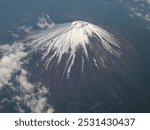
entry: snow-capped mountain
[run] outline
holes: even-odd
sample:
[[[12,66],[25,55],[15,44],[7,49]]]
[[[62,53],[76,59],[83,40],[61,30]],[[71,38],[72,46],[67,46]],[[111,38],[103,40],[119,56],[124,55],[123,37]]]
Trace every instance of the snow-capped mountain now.
[[[32,53],[40,53],[41,57],[38,61],[37,66],[42,62],[42,72],[40,73],[44,73],[44,71],[50,71],[53,67],[54,66],[62,67],[61,63],[65,64],[62,73],[62,77],[66,76],[67,80],[70,77],[73,67],[76,63],[77,58],[81,57],[80,58],[80,66],[78,69],[81,73],[82,74],[84,70],[85,64],[87,62],[92,64],[93,63],[97,69],[101,66],[105,67],[107,66],[108,56],[111,57],[111,56],[120,58],[120,54],[121,56],[119,42],[114,36],[103,29],[95,25],[86,22],[80,21],[75,21],[75,22],[64,24],[59,25],[45,32],[40,33],[36,35],[33,35],[29,38],[32,39],[30,42]]]
[[[27,37],[28,45],[30,52],[28,56],[29,62],[29,66],[28,70],[30,73],[30,80],[35,82],[38,81],[42,82],[48,88],[51,95],[54,99],[52,101],[56,107],[55,110],[57,110],[62,104],[59,102],[70,102],[74,104],[80,104],[74,111],[81,109],[85,109],[84,106],[92,105],[97,102],[101,102],[104,106],[108,107],[107,104],[114,104],[119,103],[126,97],[126,93],[123,88],[119,87],[127,81],[128,70],[126,64],[127,58],[125,57],[130,57],[130,48],[126,43],[126,47],[121,41],[121,38],[117,38],[116,36],[102,28],[96,25],[87,22],[79,21],[75,21],[70,23],[56,25],[56,26],[43,31],[37,32]],[[68,110],[69,108],[65,107],[63,108]],[[57,105],[57,99],[59,103]]]

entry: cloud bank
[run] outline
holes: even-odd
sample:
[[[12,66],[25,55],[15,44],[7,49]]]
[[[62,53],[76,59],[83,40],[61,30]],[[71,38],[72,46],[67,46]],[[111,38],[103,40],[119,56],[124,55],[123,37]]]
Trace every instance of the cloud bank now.
[[[15,43],[11,45],[7,44],[3,45],[1,43],[0,48],[0,93],[4,92],[2,90],[8,87],[13,91],[19,93],[15,95],[12,95],[12,100],[18,105],[14,107],[16,108],[18,112],[25,112],[27,111],[23,108],[26,107],[31,111],[29,112],[52,112],[54,111],[52,106],[48,103],[48,93],[49,93],[47,89],[44,85],[40,83],[36,83],[34,84],[29,82],[28,79],[29,74],[28,74],[27,70],[24,69],[23,66],[26,62],[24,59],[27,55],[29,53],[25,52],[25,48],[23,43]],[[0,100],[0,102],[1,104],[8,102],[9,102],[6,97]],[[1,110],[4,106],[5,105],[1,105],[1,107],[0,108]]]
[[[6,85],[11,85],[11,82],[10,81],[12,77],[12,75],[20,69],[22,64],[21,59],[26,56],[27,53],[26,53],[22,51],[23,49],[23,45],[19,43],[16,43],[11,46],[12,45],[0,45],[0,51],[2,54],[0,55],[3,55],[1,59],[0,60],[0,88],[4,87]]]

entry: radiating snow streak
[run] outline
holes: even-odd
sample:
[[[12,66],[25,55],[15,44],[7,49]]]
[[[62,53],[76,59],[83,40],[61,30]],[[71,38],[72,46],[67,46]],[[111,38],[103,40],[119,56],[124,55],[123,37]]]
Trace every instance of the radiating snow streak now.
[[[54,58],[55,59],[56,59],[59,65],[62,60],[62,58],[64,54],[69,54],[69,56],[64,73],[67,73],[67,78],[69,78],[72,67],[74,64],[76,56],[76,52],[80,46],[82,48],[86,58],[88,59],[89,57],[87,49],[87,46],[92,43],[90,42],[90,38],[95,37],[97,38],[99,42],[99,46],[101,46],[109,53],[113,55],[119,56],[119,54],[111,47],[114,46],[118,48],[120,48],[119,47],[116,40],[113,35],[109,33],[103,29],[95,25],[91,24],[87,22],[79,21],[74,21],[76,22],[57,25],[53,28],[45,31],[42,31],[27,38],[30,40],[30,44],[32,48],[32,52],[37,51],[41,51],[42,55],[42,59],[40,59],[45,61],[44,68],[48,69]],[[82,65],[82,71],[83,69],[84,65],[83,67]]]

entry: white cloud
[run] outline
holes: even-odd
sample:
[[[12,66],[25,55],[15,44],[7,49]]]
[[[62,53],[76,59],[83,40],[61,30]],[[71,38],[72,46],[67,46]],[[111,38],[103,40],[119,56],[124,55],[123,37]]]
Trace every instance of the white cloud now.
[[[31,92],[34,87],[34,85],[32,85],[32,84],[28,82],[27,76],[28,74],[26,70],[22,69],[21,68],[21,73],[18,77],[17,75],[17,80],[20,84],[22,91],[26,92],[27,93]]]
[[[20,32],[23,32],[29,34],[31,33],[33,28],[31,27],[33,26],[22,26],[18,28],[19,33]]]
[[[22,46],[19,45],[21,44],[17,44],[17,43],[11,46],[12,45],[0,45],[0,51],[4,56],[3,55],[1,59],[0,60],[0,88],[4,87],[5,85],[9,85],[12,83],[8,82],[11,80],[13,73],[18,72],[16,71],[20,70],[21,64],[22,64],[21,59],[26,56],[26,53],[21,50]]]
[[[123,0],[119,0],[119,2],[121,2],[128,8],[131,13],[131,14],[128,15],[133,17],[134,16],[135,16],[140,18],[146,21],[150,22],[150,0],[137,0],[129,1]]]
[[[46,95],[48,94],[48,89],[40,83],[33,84],[28,81],[28,73],[25,69],[21,69],[21,73],[17,78],[17,80],[20,85],[21,92],[24,94],[21,96],[16,96],[15,99],[20,102],[24,102],[25,105],[30,108],[32,112],[38,113],[43,112],[52,112],[54,111],[51,105],[48,104]],[[33,91],[36,89],[38,91]]]
[[[147,13],[144,17],[145,20],[150,21],[150,12],[148,15]]]
[[[23,51],[24,50],[24,46],[23,43],[15,43],[11,45],[9,44],[0,44],[0,52],[2,52],[2,53],[7,55],[10,54],[15,53],[17,51]]]
[[[150,4],[150,0],[133,0],[133,2],[144,2]],[[119,2],[123,2],[127,0],[118,0]]]
[[[34,97],[32,99],[28,100],[27,101],[27,106],[29,106],[32,111],[33,112],[34,112],[38,113],[43,112],[44,109],[47,104],[46,101],[47,103],[47,99],[44,97],[40,97],[39,99]]]
[[[8,85],[12,90],[17,91],[14,86],[13,82],[11,82],[12,77],[15,76],[14,78],[18,84],[19,86],[19,91],[20,94],[13,96],[12,98],[16,103],[16,104],[15,108],[20,112],[26,112],[26,110],[24,110],[21,104],[31,109],[32,112],[52,112],[54,111],[52,106],[48,104],[46,95],[48,94],[48,90],[45,86],[40,83],[36,83],[34,84],[29,82],[28,77],[28,72],[21,66],[26,62],[22,59],[26,56],[27,56],[27,52],[24,52],[24,45],[21,43],[15,43],[11,45],[7,44],[5,45],[0,45],[0,57],[1,55],[0,64],[0,89],[5,86]],[[16,76],[14,75],[13,74],[17,72],[19,72]],[[1,103],[4,102],[3,98]],[[0,108],[1,110],[2,108],[2,107]]]
[[[39,21],[37,22],[37,26],[41,29],[45,29],[54,27],[55,25],[50,19],[49,15],[47,14],[45,15],[44,13],[42,17],[39,17]]]
[[[150,4],[150,0],[146,0],[146,2]]]

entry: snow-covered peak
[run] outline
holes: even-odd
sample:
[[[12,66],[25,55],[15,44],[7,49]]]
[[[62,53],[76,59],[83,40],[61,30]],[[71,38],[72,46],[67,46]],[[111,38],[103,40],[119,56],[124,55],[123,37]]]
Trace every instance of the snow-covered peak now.
[[[111,34],[105,30],[97,26],[87,22],[79,21],[73,21],[75,22],[57,25],[53,28],[42,31],[29,37],[32,50],[32,52],[40,52],[42,56],[41,60],[45,62],[44,67],[46,69],[50,68],[50,66],[52,66],[54,59],[57,61],[57,64],[60,64],[63,58],[66,54],[69,55],[67,60],[66,63],[66,67],[63,73],[67,73],[67,78],[69,78],[71,70],[75,62],[77,51],[80,47],[82,50],[87,60],[89,57],[88,47],[93,46],[94,46],[91,40],[93,37],[96,41],[98,46],[104,50],[111,55],[114,55],[119,56],[120,54],[113,48],[120,48],[117,42],[119,42],[115,39],[114,35]]]
[[[72,27],[77,28],[82,28],[88,25],[88,22],[79,21],[76,21],[72,22]]]

